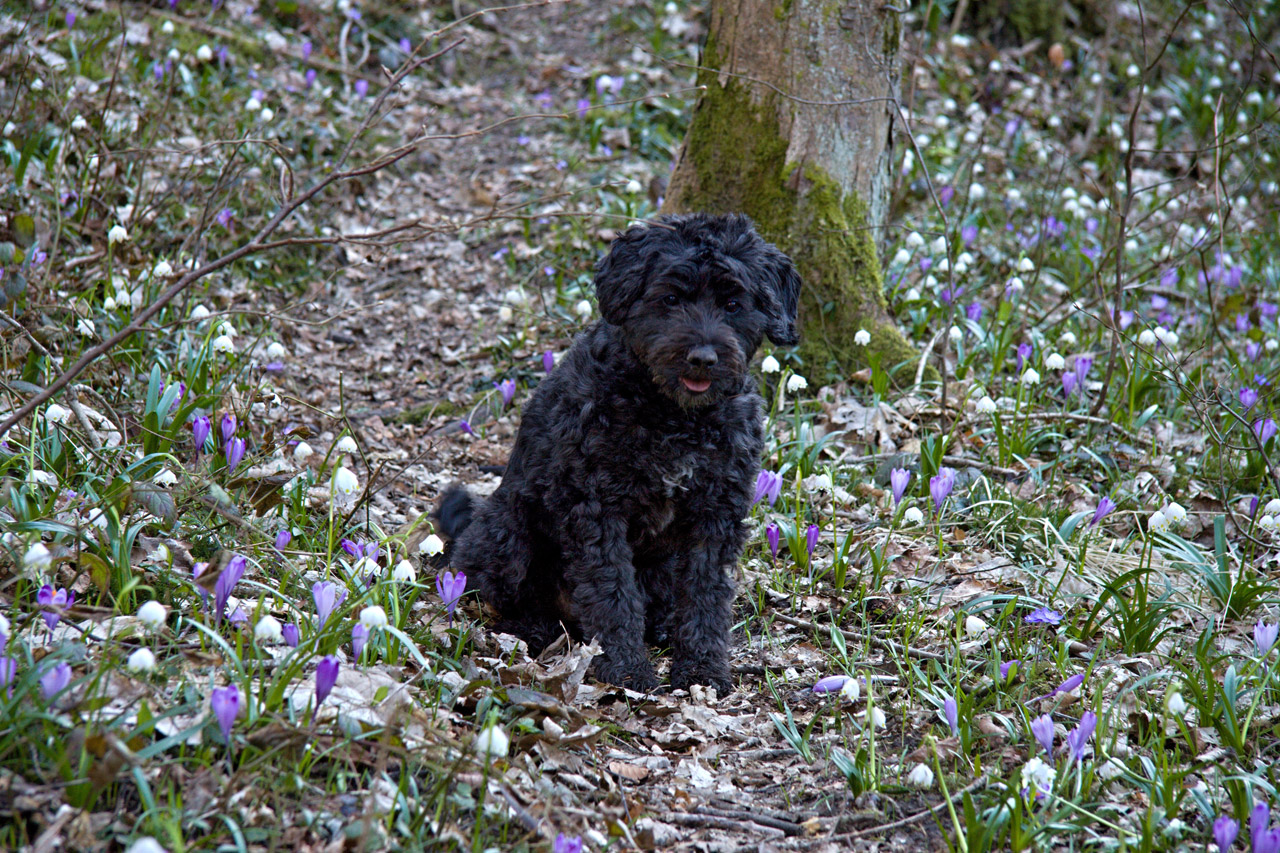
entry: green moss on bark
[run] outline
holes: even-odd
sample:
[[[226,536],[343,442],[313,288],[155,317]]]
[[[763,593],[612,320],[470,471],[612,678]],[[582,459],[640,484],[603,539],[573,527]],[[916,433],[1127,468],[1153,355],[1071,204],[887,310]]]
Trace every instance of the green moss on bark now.
[[[693,116],[685,150],[672,184],[681,187],[668,208],[714,212],[743,211],[755,221],[760,233],[791,256],[806,283],[801,296],[801,356],[810,379],[822,383],[831,373],[841,377],[868,363],[868,352],[881,353],[881,364],[887,369],[919,357],[889,317],[884,303],[882,278],[872,233],[867,227],[867,205],[815,165],[800,166],[786,162],[787,143],[780,133],[774,93],[755,101],[736,80],[721,86],[713,71],[704,74],[706,88]],[[873,336],[868,348],[853,343],[854,334],[863,327]],[[704,64],[716,68],[714,46],[708,43]],[[894,376],[899,385],[912,380],[911,369]]]

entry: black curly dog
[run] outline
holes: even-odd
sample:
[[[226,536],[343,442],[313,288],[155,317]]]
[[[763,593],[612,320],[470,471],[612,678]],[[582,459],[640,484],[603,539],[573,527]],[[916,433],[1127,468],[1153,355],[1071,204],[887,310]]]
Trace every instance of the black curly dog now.
[[[658,685],[645,640],[672,646],[672,686],[711,685],[724,692],[732,688],[727,651],[734,586],[730,573],[741,553],[763,446],[762,400],[747,369],[765,335],[778,345],[795,344],[799,278],[787,256],[758,236],[746,216],[664,215],[649,226],[637,225],[616,239],[597,268],[595,284],[603,321],[585,330],[529,401],[501,484],[489,499],[475,504],[463,487],[450,487],[436,513],[444,533],[452,539],[452,564],[501,616],[495,628],[522,637],[535,655],[567,627],[576,636],[598,639],[604,652],[594,665],[597,679],[645,691]]]

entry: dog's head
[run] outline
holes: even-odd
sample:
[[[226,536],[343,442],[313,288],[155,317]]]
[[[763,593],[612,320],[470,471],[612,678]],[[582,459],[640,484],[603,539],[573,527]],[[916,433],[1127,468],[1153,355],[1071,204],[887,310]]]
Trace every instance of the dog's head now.
[[[796,324],[800,279],[788,257],[757,234],[748,218],[739,214],[719,216],[692,214],[661,217],[655,224],[634,226],[617,238],[597,268],[595,284],[604,321],[620,327],[633,352],[646,364],[661,389],[683,406],[706,405],[739,390],[749,362],[765,336],[780,346],[798,342]]]

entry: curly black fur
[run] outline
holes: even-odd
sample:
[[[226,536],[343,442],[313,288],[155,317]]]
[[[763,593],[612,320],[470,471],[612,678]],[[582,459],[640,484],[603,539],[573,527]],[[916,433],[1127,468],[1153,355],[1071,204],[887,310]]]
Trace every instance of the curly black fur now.
[[[728,645],[734,587],[730,575],[746,540],[745,526],[763,447],[762,404],[747,367],[765,335],[778,344],[795,344],[799,279],[787,256],[759,237],[745,216],[665,216],[655,225],[633,227],[616,239],[597,269],[596,288],[603,320],[583,332],[528,403],[502,483],[489,499],[476,503],[460,486],[449,489],[436,512],[444,533],[453,538],[452,566],[467,573],[467,584],[501,615],[496,627],[524,638],[535,655],[567,626],[575,635],[597,638],[604,649],[595,669],[599,679],[643,690],[658,684],[645,639],[672,645],[672,685],[706,684],[729,690]]]

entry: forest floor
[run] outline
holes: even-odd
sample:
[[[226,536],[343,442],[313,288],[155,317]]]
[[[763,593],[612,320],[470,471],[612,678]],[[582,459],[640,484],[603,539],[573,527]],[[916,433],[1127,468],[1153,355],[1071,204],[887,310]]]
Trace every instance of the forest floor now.
[[[1280,76],[1260,13],[1200,8],[1146,20],[1125,6],[1099,35],[1015,44],[1008,33],[955,35],[933,7],[904,15],[908,136],[898,139],[899,181],[884,259],[890,310],[948,382],[888,390],[878,370],[825,371],[778,350],[760,385],[771,405],[766,469],[784,478],[781,498],[752,508],[753,536],[739,567],[731,691],[623,691],[587,676],[594,647],[565,641],[533,661],[467,598],[447,613],[430,559],[430,508],[450,482],[492,489],[544,364],[598,317],[590,292],[594,264],[621,228],[652,215],[695,100],[694,66],[706,19],[701,5],[538,3],[469,15],[471,6],[150,5],[88,3],[0,13],[0,149],[14,173],[2,199],[4,405],[11,413],[97,344],[107,351],[0,444],[6,557],[0,566],[0,846],[33,850],[186,849],[591,849],[768,850],[1205,849],[1275,796],[1280,690],[1274,683],[1277,582],[1275,431],[1278,290],[1275,135]],[[294,209],[275,231],[271,216],[334,173],[344,177]],[[231,251],[282,237],[292,242],[217,266]],[[192,269],[202,273],[169,302],[165,291]],[[894,495],[891,470],[911,472],[905,494]],[[105,347],[134,322],[143,332]]]

